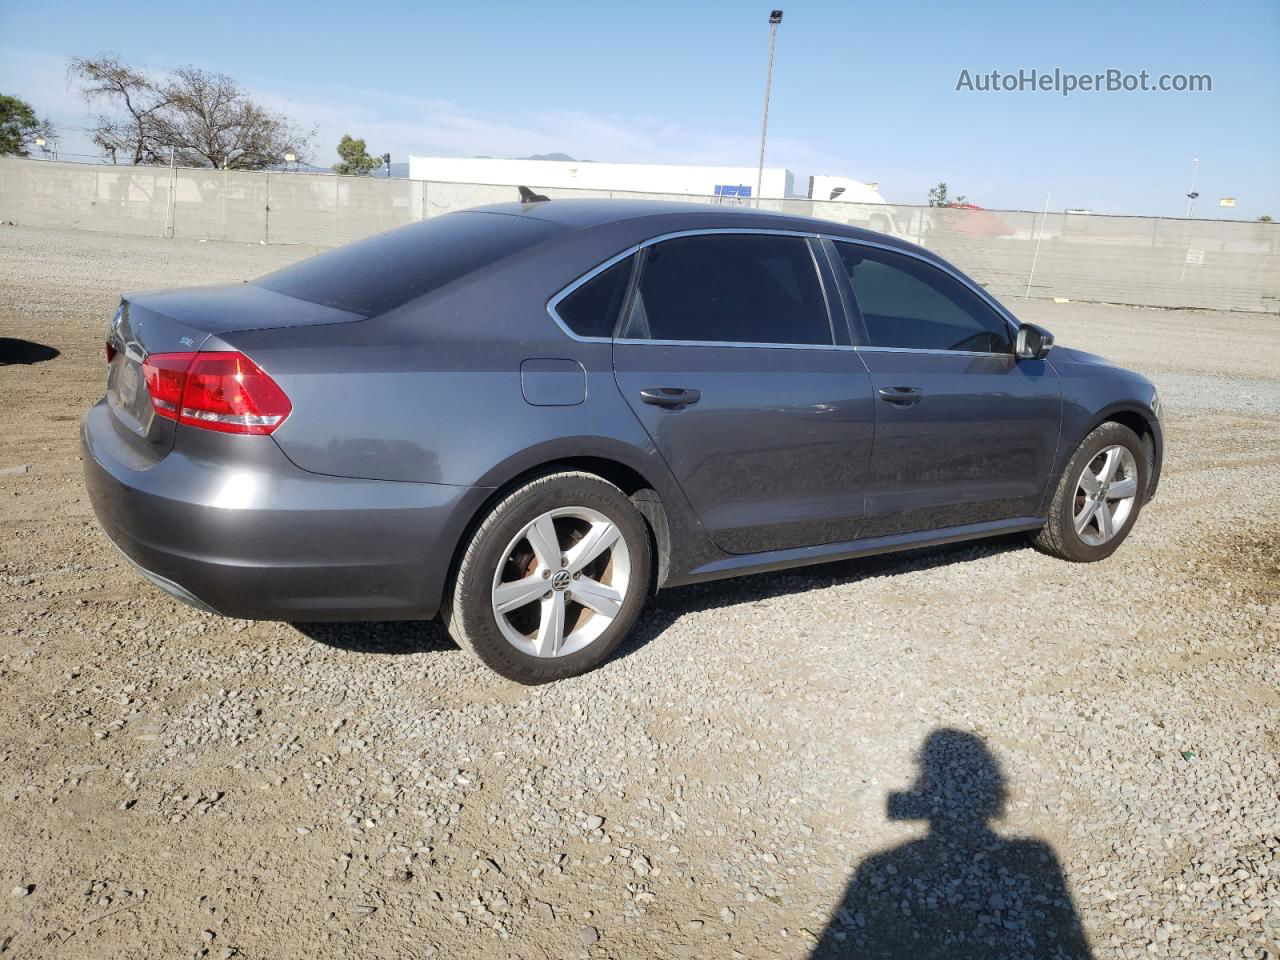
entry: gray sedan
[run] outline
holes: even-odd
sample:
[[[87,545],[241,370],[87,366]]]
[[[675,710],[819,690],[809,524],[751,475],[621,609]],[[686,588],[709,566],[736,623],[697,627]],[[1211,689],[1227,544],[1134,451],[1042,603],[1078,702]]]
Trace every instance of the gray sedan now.
[[[609,657],[656,588],[1025,530],[1040,548],[1071,561],[1100,561],[1119,547],[1157,487],[1163,444],[1157,392],[1146,378],[1054,343],[1046,330],[1019,321],[968,277],[926,250],[875,233],[799,217],[685,204],[560,200],[488,207],[425,220],[303,261],[248,284],[126,294],[109,327],[106,396],[87,412],[82,429],[88,490],[103,530],[150,581],[190,603],[226,616],[296,621],[442,618],[457,641],[503,676],[534,684],[582,673]]]

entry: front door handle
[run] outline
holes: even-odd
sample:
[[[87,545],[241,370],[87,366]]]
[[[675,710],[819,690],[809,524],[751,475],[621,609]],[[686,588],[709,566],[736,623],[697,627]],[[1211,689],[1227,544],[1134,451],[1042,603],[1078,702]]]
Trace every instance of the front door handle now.
[[[671,409],[679,409],[698,402],[702,394],[698,389],[684,388],[664,388],[648,388],[640,390],[640,397],[644,403]]]
[[[911,406],[923,399],[924,393],[920,388],[912,387],[880,387],[877,392],[880,399],[896,406]]]

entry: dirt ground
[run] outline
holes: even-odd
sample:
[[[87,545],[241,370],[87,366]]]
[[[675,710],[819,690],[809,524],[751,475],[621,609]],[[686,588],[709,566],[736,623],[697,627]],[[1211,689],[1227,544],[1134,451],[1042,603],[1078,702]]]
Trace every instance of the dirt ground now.
[[[436,625],[358,624],[321,627],[225,620],[184,606],[141,581],[97,529],[82,484],[77,424],[104,387],[103,333],[121,290],[246,279],[307,254],[306,248],[181,242],[0,226],[0,743],[0,954],[18,957],[731,957],[946,956],[1277,957],[1280,939],[1280,317],[1034,302],[1009,304],[1068,344],[1105,355],[1152,376],[1166,400],[1168,449],[1161,491],[1115,557],[1087,568],[1050,560],[1016,537],[674,590],[660,595],[620,654],[596,673],[542,689],[512,686],[469,660]],[[939,939],[956,922],[973,930],[967,941]]]

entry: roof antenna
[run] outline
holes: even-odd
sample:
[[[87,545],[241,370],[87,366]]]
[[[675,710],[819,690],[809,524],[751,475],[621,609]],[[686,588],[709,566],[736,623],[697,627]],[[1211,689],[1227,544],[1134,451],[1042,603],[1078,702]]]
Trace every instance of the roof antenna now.
[[[534,193],[531,189],[526,186],[517,186],[519,193],[521,203],[549,202],[550,198],[544,195]]]

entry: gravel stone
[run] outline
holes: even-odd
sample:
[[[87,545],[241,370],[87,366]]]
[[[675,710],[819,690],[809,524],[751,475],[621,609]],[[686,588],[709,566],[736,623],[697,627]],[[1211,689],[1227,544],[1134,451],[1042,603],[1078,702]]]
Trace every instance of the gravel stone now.
[[[1280,317],[1015,300],[1009,307],[1054,331],[1058,343],[1108,356],[1153,378],[1164,398],[1167,448],[1161,487],[1127,543],[1103,564],[1070,566],[1006,537],[662,591],[614,658],[593,674],[541,688],[516,688],[469,660],[435,623],[280,624],[228,620],[187,607],[145,583],[99,531],[84,492],[76,423],[103,391],[102,333],[122,290],[247,280],[301,258],[309,249],[2,227],[0,236],[0,337],[45,342],[61,352],[52,361],[4,368],[0,420],[6,463],[30,465],[28,477],[0,476],[0,746],[6,764],[0,818],[16,899],[41,889],[6,926],[14,955],[190,955],[195,931],[210,928],[235,956],[582,957],[606,929],[610,956],[780,957],[905,955],[1043,957],[1083,934],[1096,958],[1280,957],[1280,755],[1280,456]],[[966,935],[965,943],[930,940],[922,916]]]

